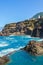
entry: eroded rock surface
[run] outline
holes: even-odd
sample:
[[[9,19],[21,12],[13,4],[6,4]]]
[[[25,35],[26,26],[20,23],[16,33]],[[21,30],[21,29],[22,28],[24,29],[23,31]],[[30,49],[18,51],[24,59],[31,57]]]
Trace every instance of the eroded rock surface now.
[[[34,55],[43,55],[43,40],[42,42],[30,41],[27,46],[22,49]]]
[[[4,36],[9,35],[29,35],[33,37],[39,37],[43,38],[43,18],[41,16],[40,18],[34,19],[34,18],[29,20],[25,20],[17,23],[14,23],[6,24],[3,29],[2,32],[4,35]]]

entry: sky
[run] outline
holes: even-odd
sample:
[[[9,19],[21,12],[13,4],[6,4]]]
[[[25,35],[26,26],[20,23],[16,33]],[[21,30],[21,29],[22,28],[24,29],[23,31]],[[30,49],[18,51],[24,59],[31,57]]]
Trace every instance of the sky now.
[[[0,27],[1,27],[5,26],[5,24],[18,22],[21,21],[25,20],[30,18],[37,13],[42,12],[43,12],[43,0],[0,0]]]

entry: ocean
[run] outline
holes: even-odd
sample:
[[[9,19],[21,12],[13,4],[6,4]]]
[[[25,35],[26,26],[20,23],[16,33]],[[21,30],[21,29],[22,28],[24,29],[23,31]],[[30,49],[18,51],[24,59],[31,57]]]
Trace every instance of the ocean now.
[[[1,57],[11,52],[15,51],[13,54],[9,55],[10,61],[7,65],[43,65],[43,56],[34,56],[29,54],[28,52],[21,50],[20,49],[26,46],[29,42],[29,41],[33,40],[38,41],[43,41],[43,39],[31,37],[29,36],[0,36],[0,57]]]

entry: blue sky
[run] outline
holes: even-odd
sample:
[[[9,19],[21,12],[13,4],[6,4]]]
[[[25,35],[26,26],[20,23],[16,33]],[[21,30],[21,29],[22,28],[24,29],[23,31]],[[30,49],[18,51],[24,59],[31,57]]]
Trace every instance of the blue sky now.
[[[20,21],[31,18],[32,16],[39,12],[43,12],[43,0],[0,0],[0,27],[2,27],[6,24]]]

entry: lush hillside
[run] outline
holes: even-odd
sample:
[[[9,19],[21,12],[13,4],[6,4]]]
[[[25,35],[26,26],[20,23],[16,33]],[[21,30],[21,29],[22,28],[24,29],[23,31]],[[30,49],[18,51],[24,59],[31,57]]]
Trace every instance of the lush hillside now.
[[[17,23],[14,23],[6,24],[2,31],[3,34],[6,35],[12,35],[10,34],[17,35],[30,35],[36,37],[43,37],[43,19],[42,15],[39,19],[38,15],[41,15],[39,13],[34,16],[35,18],[36,19],[33,18],[29,20],[22,21]],[[37,20],[36,18],[37,16]]]

